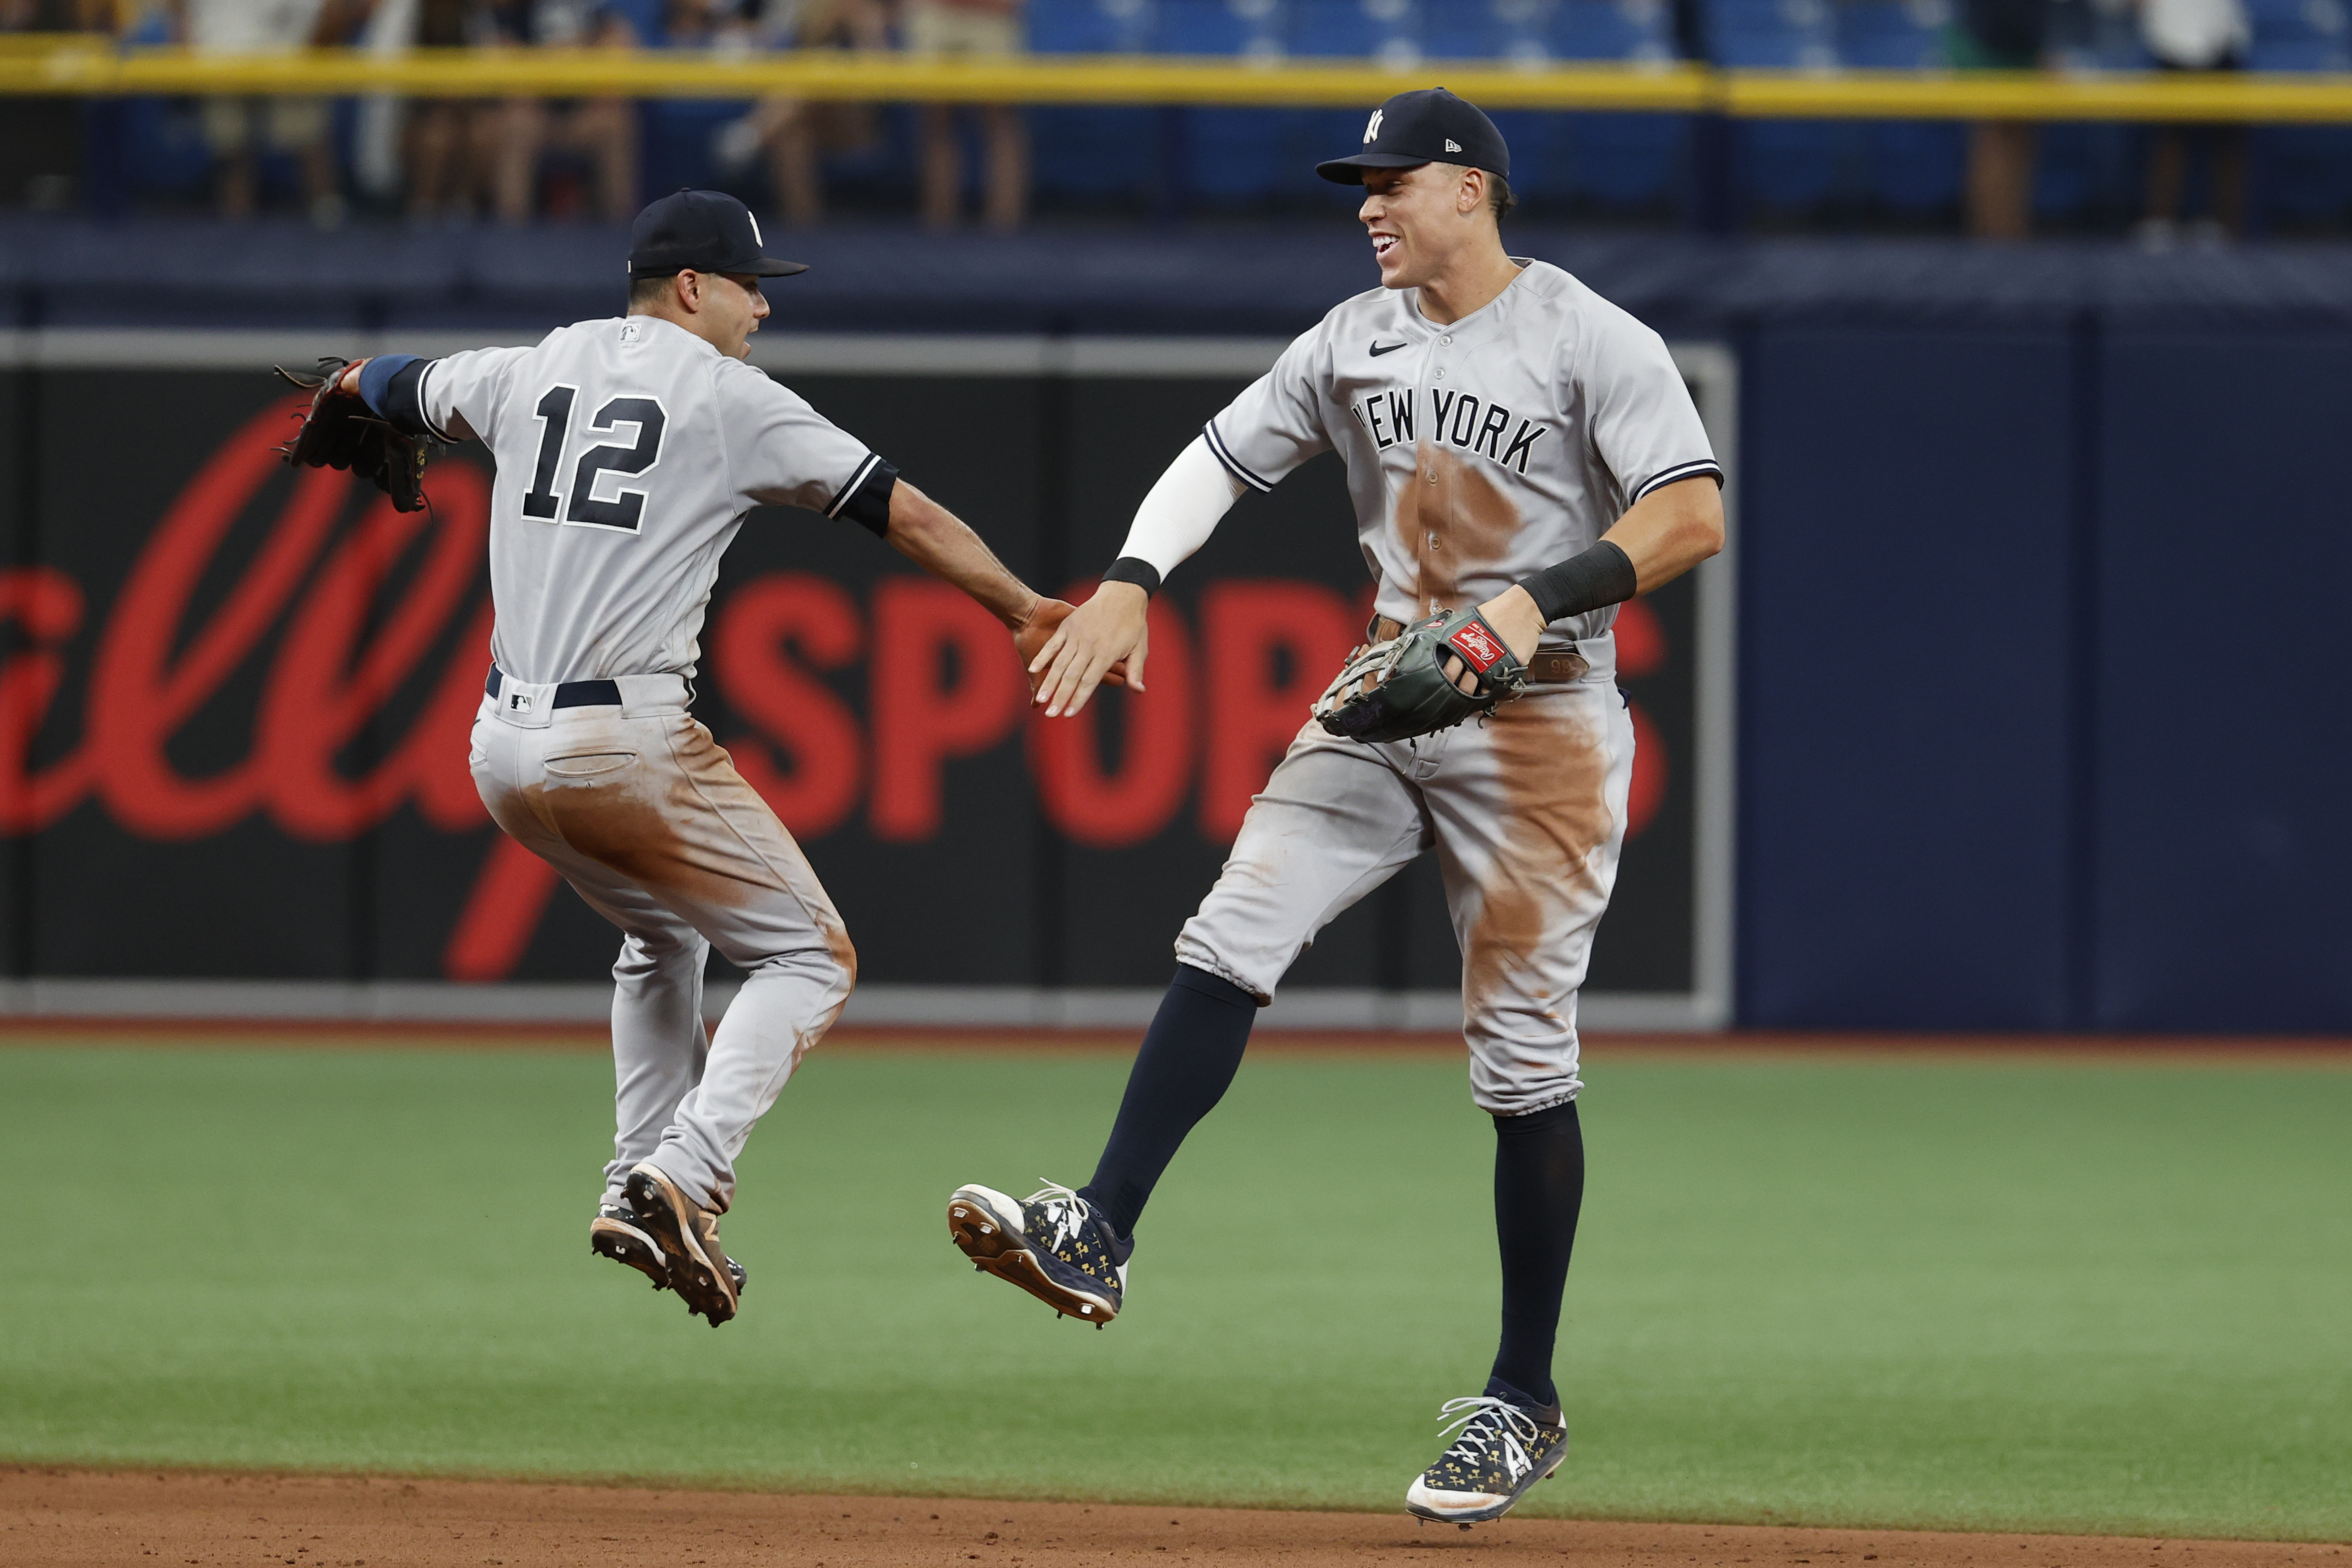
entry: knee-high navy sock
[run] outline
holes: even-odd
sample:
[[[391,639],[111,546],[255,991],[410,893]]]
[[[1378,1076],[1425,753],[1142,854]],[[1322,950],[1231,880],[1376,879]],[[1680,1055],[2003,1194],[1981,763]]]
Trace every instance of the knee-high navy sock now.
[[[1502,1333],[1488,1394],[1501,1394],[1495,1383],[1547,1406],[1558,1402],[1551,1367],[1564,1286],[1581,1204],[1585,1160],[1576,1102],[1571,1101],[1525,1115],[1494,1118],[1497,1136],[1495,1184],[1496,1214],[1502,1268]]]
[[[1181,964],[1139,1049],[1110,1135],[1092,1181],[1080,1192],[1123,1238],[1130,1234],[1158,1179],[1192,1128],[1218,1103],[1237,1071],[1257,1009],[1256,999],[1240,988],[1200,969]]]

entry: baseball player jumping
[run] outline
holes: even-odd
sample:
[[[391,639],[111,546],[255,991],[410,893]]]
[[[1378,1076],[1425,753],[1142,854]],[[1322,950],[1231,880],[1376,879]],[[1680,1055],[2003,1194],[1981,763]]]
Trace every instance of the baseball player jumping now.
[[[718,1239],[747,1135],[842,1009],[856,977],[856,956],[841,919],[793,839],[689,710],[701,624],[723,552],[753,507],[794,506],[862,526],[998,616],[1028,658],[1068,606],[1030,592],[963,523],[900,478],[892,465],[747,362],[748,337],[769,313],[761,281],[805,269],[765,256],[755,219],[732,196],[684,190],[648,205],[634,225],[628,315],[557,329],[533,348],[478,350],[432,361],[390,355],[331,369],[289,460],[354,467],[413,510],[427,442],[482,438],[496,461],[489,545],[496,633],[469,761],[480,795],[500,829],[551,863],[625,936],[613,973],[617,1134],[591,1239],[594,1251],[639,1270],[717,1326],[735,1315],[746,1276]],[[706,956],[713,946],[747,977],[715,1033],[706,1036],[701,1001]]]
[[[1120,1311],[1138,1218],[1185,1134],[1223,1096],[1242,1058],[1255,1014],[1321,927],[1433,844],[1461,951],[1472,1095],[1497,1130],[1494,1200],[1502,1265],[1502,1341],[1482,1392],[1444,1406],[1447,1448],[1406,1493],[1415,1515],[1465,1522],[1500,1517],[1565,1458],[1566,1433],[1550,1364],[1583,1184],[1576,999],[1622,847],[1634,733],[1614,680],[1613,607],[1683,574],[1722,546],[1721,472],[1684,384],[1659,337],[1559,268],[1507,255],[1497,224],[1511,204],[1506,143],[1477,108],[1438,89],[1398,94],[1370,116],[1360,152],[1318,165],[1323,178],[1357,184],[1382,287],[1341,303],[1204,429],[1157,481],[1097,595],[1063,622],[1031,664],[1047,714],[1076,713],[1117,661],[1139,687],[1146,668],[1146,603],[1164,576],[1201,546],[1244,488],[1268,490],[1313,455],[1336,448],[1345,461],[1361,547],[1378,581],[1375,623],[1251,807],[1222,875],[1176,943],[1177,974],[1145,1036],[1101,1160],[1086,1187],[1048,1186],[1024,1201],[976,1185],[951,1195],[950,1233],[972,1260],[1080,1321],[1107,1322]]]

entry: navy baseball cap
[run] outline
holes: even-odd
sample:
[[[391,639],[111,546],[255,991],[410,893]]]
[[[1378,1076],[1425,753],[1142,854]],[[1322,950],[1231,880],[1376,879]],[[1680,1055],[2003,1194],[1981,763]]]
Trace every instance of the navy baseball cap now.
[[[1316,171],[1323,179],[1343,184],[1361,184],[1363,170],[1407,168],[1431,162],[1446,162],[1477,168],[1507,179],[1509,171],[1508,149],[1500,132],[1482,110],[1442,88],[1406,91],[1391,97],[1370,116],[1359,153],[1318,163]]]
[[[667,276],[682,270],[779,277],[806,271],[806,265],[763,256],[764,244],[755,219],[744,204],[731,195],[713,191],[682,189],[648,204],[635,219],[627,267],[632,277]]]

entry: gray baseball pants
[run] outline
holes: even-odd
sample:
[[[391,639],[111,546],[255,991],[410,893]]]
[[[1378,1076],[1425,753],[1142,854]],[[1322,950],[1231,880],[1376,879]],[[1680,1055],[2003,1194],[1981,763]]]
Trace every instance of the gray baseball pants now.
[[[704,1207],[724,1212],[733,1198],[736,1163],[753,1126],[772,1104],[801,1059],[835,1020],[855,983],[856,956],[839,916],[796,842],[688,709],[681,676],[621,677],[621,706],[552,708],[553,687],[505,680],[499,699],[486,698],[473,730],[471,773],[497,825],[554,867],[593,907],[625,934],[614,973],[612,1029],[616,1074],[614,1159],[605,1167],[607,1201],[617,1197],[631,1167],[649,1159]],[[701,1004],[706,956],[714,946],[747,977],[714,1034],[706,1036]]]
[[[1217,883],[1177,939],[1176,957],[1269,1001],[1286,970],[1326,925],[1433,845],[1464,962],[1464,1025],[1475,1103],[1497,1116],[1528,1113],[1574,1098],[1580,1089],[1576,1007],[1596,927],[1614,887],[1635,745],[1631,717],[1616,687],[1613,638],[1579,643],[1591,668],[1577,681],[1538,686],[1479,721],[1406,741],[1370,745],[1332,737],[1310,719],[1253,803]]]

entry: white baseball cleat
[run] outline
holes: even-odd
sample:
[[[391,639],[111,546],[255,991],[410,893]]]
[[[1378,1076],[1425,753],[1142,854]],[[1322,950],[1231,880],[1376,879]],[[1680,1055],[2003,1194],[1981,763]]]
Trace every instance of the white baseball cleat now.
[[[1101,1325],[1117,1316],[1122,1304],[1132,1240],[1117,1239],[1108,1223],[1072,1189],[1049,1183],[1024,1201],[978,1185],[959,1187],[948,1204],[950,1237],[975,1266],[1028,1291],[1064,1315]]]

